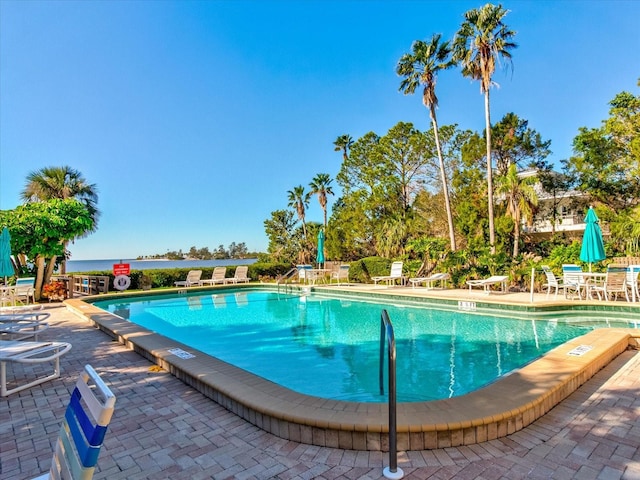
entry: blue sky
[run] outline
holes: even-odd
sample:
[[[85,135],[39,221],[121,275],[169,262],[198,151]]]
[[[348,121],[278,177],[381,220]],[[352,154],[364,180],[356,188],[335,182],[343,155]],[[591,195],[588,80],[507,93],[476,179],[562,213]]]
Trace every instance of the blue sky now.
[[[356,139],[370,131],[383,135],[399,121],[413,122],[418,129],[429,129],[428,115],[419,95],[403,96],[394,67],[415,39],[429,39],[435,32],[451,39],[459,27],[466,10],[482,6],[483,2],[441,1],[26,1],[0,0],[0,209],[16,208],[28,173],[46,166],[71,165],[99,188],[100,230],[70,246],[73,260],[127,258],[175,250],[244,242],[250,250],[265,250],[268,245],[263,223],[274,210],[287,208],[287,191],[300,184],[307,186],[316,173],[338,174],[342,156],[333,150],[333,141],[343,133]],[[638,93],[637,81],[640,76],[640,1],[514,1],[502,3],[510,11],[505,22],[517,32],[512,71],[499,70],[493,78],[500,86],[491,92],[492,120],[496,121],[513,111],[551,143],[553,162],[571,156],[571,142],[581,126],[598,127],[608,115],[608,102],[622,90]],[[439,123],[480,131],[484,128],[484,104],[478,85],[452,69],[440,75],[437,86]],[[307,213],[310,221],[322,222],[322,211],[314,198]]]

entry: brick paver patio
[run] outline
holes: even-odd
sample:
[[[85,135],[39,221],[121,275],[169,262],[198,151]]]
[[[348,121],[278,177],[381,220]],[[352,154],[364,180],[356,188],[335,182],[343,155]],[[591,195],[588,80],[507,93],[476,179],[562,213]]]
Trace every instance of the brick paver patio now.
[[[51,328],[41,335],[41,340],[63,340],[73,343],[73,349],[62,358],[62,377],[0,400],[0,479],[29,479],[47,470],[50,464],[52,448],[69,395],[84,364],[89,363],[98,371],[117,396],[116,410],[99,459],[95,479],[383,479],[382,469],[390,463],[386,452],[340,450],[307,445],[281,439],[265,432],[239,418],[163,371],[158,371],[148,362],[62,307],[51,307]],[[640,479],[640,352],[629,349],[548,414],[523,430],[505,438],[465,447],[399,453],[399,464],[408,479],[628,479]],[[8,379],[23,378],[38,368],[9,365]]]

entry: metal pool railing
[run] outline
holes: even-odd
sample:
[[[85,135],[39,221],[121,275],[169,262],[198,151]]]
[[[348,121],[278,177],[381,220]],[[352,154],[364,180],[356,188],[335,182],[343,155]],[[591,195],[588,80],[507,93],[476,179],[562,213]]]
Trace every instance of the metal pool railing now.
[[[385,342],[387,345],[388,367],[389,427],[389,466],[383,470],[383,474],[386,478],[395,479],[401,479],[404,475],[403,470],[397,467],[397,423],[396,380],[396,347],[393,326],[386,310],[383,309],[381,315],[380,355],[379,370],[379,380],[380,394],[384,396],[384,368]]]

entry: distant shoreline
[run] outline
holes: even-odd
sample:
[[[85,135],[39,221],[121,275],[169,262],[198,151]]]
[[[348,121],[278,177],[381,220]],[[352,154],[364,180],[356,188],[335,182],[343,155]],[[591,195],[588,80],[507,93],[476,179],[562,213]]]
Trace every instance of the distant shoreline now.
[[[178,260],[165,259],[146,259],[142,260],[128,259],[77,260],[70,260],[66,262],[66,273],[101,271],[112,271],[114,265],[122,263],[130,264],[130,270],[145,270],[175,268],[211,268],[217,266],[251,265],[257,261],[257,259],[235,259],[213,260],[196,260],[192,259]]]

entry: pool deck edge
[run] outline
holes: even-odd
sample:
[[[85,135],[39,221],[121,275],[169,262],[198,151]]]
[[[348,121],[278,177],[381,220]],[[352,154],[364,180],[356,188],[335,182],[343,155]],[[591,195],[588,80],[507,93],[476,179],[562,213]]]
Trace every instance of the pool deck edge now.
[[[174,375],[184,382],[247,421],[279,437],[318,446],[360,450],[388,450],[388,413],[387,404],[333,401],[296,393],[182,344],[135,325],[79,299],[70,299],[65,302],[66,307],[118,341]],[[638,348],[640,332],[634,329],[608,329],[594,331],[561,345],[534,362],[480,390],[460,397],[430,402],[399,403],[397,411],[398,450],[421,450],[469,445],[503,437],[522,429],[545,414],[628,348]],[[183,359],[168,351],[176,347],[195,356]],[[591,349],[578,349],[579,356],[568,354],[583,345]]]

